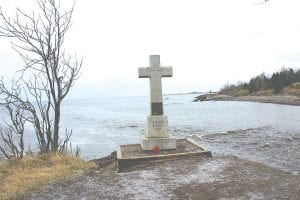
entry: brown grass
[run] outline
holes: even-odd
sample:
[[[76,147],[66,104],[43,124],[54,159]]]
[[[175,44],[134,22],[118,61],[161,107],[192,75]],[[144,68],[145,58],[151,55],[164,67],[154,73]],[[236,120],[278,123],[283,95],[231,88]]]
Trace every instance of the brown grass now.
[[[253,94],[253,95],[258,96],[270,96],[274,95],[274,93],[272,89],[266,89],[268,90],[264,90],[258,91],[254,93]]]
[[[300,82],[295,82],[297,83],[294,83],[292,87],[296,89],[300,89]]]
[[[53,154],[51,155],[43,155],[32,157],[25,157],[20,161],[0,162],[0,199],[13,199],[28,192],[33,189],[54,180],[62,179],[75,173],[79,170],[96,168],[96,164],[92,162],[88,162],[81,159],[76,158],[60,154]]]
[[[300,97],[300,87],[299,85],[295,85],[290,87],[285,87],[282,91],[283,94],[292,95]]]

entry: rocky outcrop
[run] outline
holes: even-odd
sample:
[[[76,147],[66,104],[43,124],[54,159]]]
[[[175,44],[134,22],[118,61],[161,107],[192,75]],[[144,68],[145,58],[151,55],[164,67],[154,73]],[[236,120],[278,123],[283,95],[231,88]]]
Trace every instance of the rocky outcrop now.
[[[194,98],[193,102],[204,101],[219,101],[230,100],[231,97],[230,96],[217,93],[206,93],[208,94],[203,94],[195,97],[195,100]]]
[[[210,101],[246,101],[250,102],[269,103],[280,104],[291,105],[300,106],[300,97],[295,96],[291,95],[253,95],[237,96],[233,96],[216,93],[213,94],[210,93],[197,96],[193,101],[193,102]]]

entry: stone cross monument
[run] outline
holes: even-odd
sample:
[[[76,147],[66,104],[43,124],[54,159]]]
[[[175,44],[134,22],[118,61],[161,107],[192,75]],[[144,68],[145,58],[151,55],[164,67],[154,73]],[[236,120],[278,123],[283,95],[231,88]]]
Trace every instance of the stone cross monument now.
[[[164,115],[163,108],[163,103],[162,90],[161,77],[172,77],[172,67],[160,67],[160,55],[150,55],[150,67],[144,68],[139,68],[139,78],[150,78],[150,100],[151,114],[147,118],[147,124],[145,134],[142,139],[142,150],[151,150],[157,146],[161,149],[176,149],[176,138],[169,133],[168,120],[167,116]]]

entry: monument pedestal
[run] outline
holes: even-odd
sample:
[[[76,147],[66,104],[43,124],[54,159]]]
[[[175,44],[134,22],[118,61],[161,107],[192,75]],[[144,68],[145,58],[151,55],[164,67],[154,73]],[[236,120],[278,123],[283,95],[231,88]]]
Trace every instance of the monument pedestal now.
[[[142,138],[142,140],[141,145],[143,150],[153,150],[157,145],[161,150],[168,149],[176,149],[176,138],[173,136],[169,134],[168,120],[167,116],[161,115],[149,115],[147,119],[147,123],[145,135]]]

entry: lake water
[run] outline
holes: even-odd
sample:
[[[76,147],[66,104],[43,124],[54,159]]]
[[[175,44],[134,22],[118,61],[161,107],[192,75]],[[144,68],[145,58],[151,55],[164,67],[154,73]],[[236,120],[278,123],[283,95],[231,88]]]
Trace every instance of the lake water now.
[[[165,113],[168,117],[170,129],[173,135],[179,138],[182,138],[188,135],[196,135],[201,137],[199,142],[209,148],[216,154],[232,154],[237,156],[260,161],[285,169],[296,172],[300,172],[300,155],[299,151],[300,147],[300,106],[294,106],[248,102],[216,102],[212,101],[208,102],[192,102],[194,95],[166,95],[164,98],[164,107]],[[63,105],[61,131],[66,128],[73,129],[72,142],[73,146],[78,145],[81,149],[83,157],[88,159],[99,158],[107,155],[116,150],[118,145],[129,143],[139,143],[146,124],[146,118],[149,113],[149,101],[148,97],[123,97],[117,98],[108,98],[72,100],[65,101]],[[32,140],[33,136],[27,137],[26,140]]]

